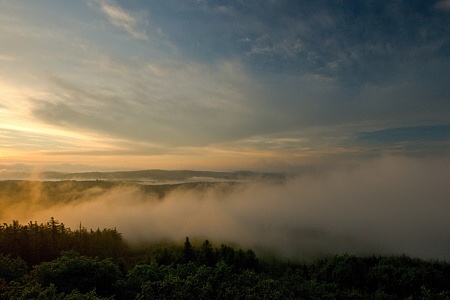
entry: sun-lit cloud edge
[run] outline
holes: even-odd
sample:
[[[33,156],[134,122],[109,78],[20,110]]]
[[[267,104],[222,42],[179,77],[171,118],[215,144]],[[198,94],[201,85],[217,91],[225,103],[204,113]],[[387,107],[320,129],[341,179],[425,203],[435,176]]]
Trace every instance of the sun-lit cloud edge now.
[[[40,69],[33,65],[34,77],[53,78],[47,82],[36,80],[44,88],[40,90],[26,90],[27,97],[21,101],[11,100],[9,105],[20,107],[35,113],[29,114],[24,110],[9,109],[9,114],[21,112],[19,124],[14,123],[10,129],[23,130],[25,134],[32,127],[53,134],[51,130],[59,130],[64,134],[84,132],[78,139],[85,146],[73,149],[38,149],[37,157],[48,157],[60,153],[68,159],[87,157],[100,157],[119,158],[124,155],[148,156],[150,160],[159,155],[167,161],[169,156],[175,161],[180,157],[195,156],[186,149],[195,149],[198,156],[208,153],[220,162],[220,156],[211,153],[218,153],[232,157],[254,157],[263,158],[301,156],[319,153],[356,152],[356,148],[364,152],[371,148],[356,146],[344,150],[339,143],[332,145],[350,132],[338,132],[336,140],[325,135],[305,142],[305,131],[312,126],[334,126],[343,122],[358,122],[370,115],[376,115],[364,126],[380,128],[403,126],[417,116],[405,118],[403,112],[412,106],[410,102],[422,104],[426,101],[412,97],[423,89],[421,99],[431,99],[424,88],[411,89],[420,78],[405,78],[386,84],[365,85],[358,100],[363,99],[368,106],[358,120],[350,120],[362,112],[357,108],[358,101],[335,101],[348,95],[334,85],[337,80],[319,74],[295,76],[291,82],[277,89],[275,84],[264,89],[246,65],[233,62],[218,62],[214,59],[212,64],[170,56],[144,56],[140,53],[133,58],[113,55],[103,46],[91,40],[88,49],[79,56],[64,55],[42,63],[50,65],[62,57],[70,58],[59,63],[68,69],[58,68]],[[91,111],[99,110],[106,115],[110,112],[115,112],[115,120],[109,119],[107,124],[119,124],[123,121],[131,121],[145,106],[144,102],[150,99],[156,112],[151,114],[158,122],[145,124],[162,124],[168,136],[180,128],[188,133],[198,129],[203,135],[198,137],[185,134],[173,135],[183,141],[178,144],[173,142],[176,138],[162,140],[155,134],[132,136],[137,127],[129,126],[127,130],[121,133],[96,126],[78,126],[69,120],[54,119],[51,123],[36,114],[37,108],[49,108],[56,112],[60,109],[93,118]],[[110,1],[96,1],[98,12],[108,19],[112,26],[108,30],[119,28],[134,36],[121,21],[129,25],[131,29],[142,30],[139,15],[125,9]],[[54,48],[67,43],[70,39],[60,40],[66,31],[54,28],[50,30],[28,26],[24,34],[53,44]],[[446,106],[441,107],[439,116],[433,109],[426,117],[443,120],[446,116]],[[120,108],[124,103],[127,108],[136,105],[139,109],[132,110],[130,116],[122,117]],[[94,147],[89,142],[94,136],[105,142]],[[282,139],[293,139],[303,137],[303,143],[288,143]],[[100,7],[103,2],[110,6],[110,15]],[[164,121],[170,117],[182,121],[176,124]],[[400,81],[407,82],[399,88],[410,93],[402,93],[397,86]],[[70,105],[74,101],[83,102],[82,106]],[[55,143],[63,136],[55,132]],[[129,143],[122,143],[124,137],[131,138]],[[265,98],[266,93],[273,88],[273,94]],[[298,133],[290,134],[292,128],[298,129]],[[111,105],[102,105],[102,101],[110,101]],[[24,84],[16,89],[25,89],[28,85]],[[152,98],[155,94],[162,95],[159,99]],[[437,82],[436,76],[426,76]],[[142,130],[152,131],[152,125]],[[11,59],[2,61],[11,65]],[[151,88],[142,88],[146,84],[150,84]],[[396,115],[397,119],[386,120]],[[379,151],[388,151],[381,146]],[[37,148],[44,145],[36,143]],[[67,60],[73,63],[66,65]]]
[[[145,31],[139,23],[143,22],[138,15],[131,12],[127,11],[112,1],[108,0],[88,0],[87,3],[91,5],[93,4],[97,4],[102,12],[106,15],[111,23],[115,26],[124,30],[128,33],[134,38],[140,40],[148,40],[148,37]]]
[[[434,6],[436,8],[446,11],[450,11],[450,0],[439,0],[441,1],[436,2]]]

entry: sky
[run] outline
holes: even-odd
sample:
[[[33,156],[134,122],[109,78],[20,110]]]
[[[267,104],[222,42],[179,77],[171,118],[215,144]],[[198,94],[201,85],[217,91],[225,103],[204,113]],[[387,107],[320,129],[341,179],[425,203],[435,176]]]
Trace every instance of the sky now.
[[[424,157],[449,157],[450,150],[450,1],[396,0],[384,1],[362,0],[334,1],[242,0],[222,1],[186,0],[146,1],[142,0],[14,1],[0,0],[0,170],[60,170],[69,171],[115,169],[289,170],[312,164],[324,164],[389,155]]]

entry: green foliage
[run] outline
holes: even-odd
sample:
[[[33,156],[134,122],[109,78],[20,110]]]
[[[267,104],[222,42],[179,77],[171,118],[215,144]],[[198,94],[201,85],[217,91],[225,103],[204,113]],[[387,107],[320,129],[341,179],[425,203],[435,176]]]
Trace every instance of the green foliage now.
[[[105,258],[109,257],[118,260],[126,254],[126,245],[122,238],[121,234],[114,229],[107,229],[92,231],[80,226],[78,230],[73,231],[52,217],[48,223],[39,225],[35,222],[30,222],[26,225],[22,225],[15,221],[11,224],[3,224],[0,228],[0,253],[8,254],[12,256],[19,256],[29,264],[34,265],[46,261],[50,261],[57,258],[61,252],[69,250],[74,250],[82,254],[94,257],[97,256]]]
[[[345,254],[346,255],[336,256],[331,259],[326,259],[319,261],[315,264],[316,269],[314,277],[321,281],[335,282],[340,286],[348,289],[364,287],[364,276],[368,270],[368,265],[364,262],[362,258]]]
[[[8,282],[15,279],[19,278],[27,274],[28,270],[27,264],[19,257],[13,259],[9,256],[1,254],[0,255],[0,278]]]
[[[0,289],[0,299],[11,300],[80,300],[102,300],[115,299],[112,297],[102,297],[98,296],[94,290],[87,293],[82,293],[77,290],[74,290],[67,294],[58,292],[58,291],[55,285],[51,284],[48,286],[44,286],[34,281],[29,281],[22,284],[14,283],[9,286],[8,290],[4,290]]]
[[[63,294],[64,297],[63,300],[102,300],[115,299],[112,297],[99,297],[94,290],[88,293],[83,294],[77,290],[73,290],[70,294],[66,295]]]
[[[97,258],[82,256],[75,252],[63,252],[61,257],[51,262],[45,262],[35,266],[30,275],[39,283],[45,286],[55,285],[58,291],[68,293],[75,290],[85,293],[89,292],[95,289],[100,295],[110,296],[114,290],[114,285],[120,277],[120,272],[118,266],[113,263],[110,259],[101,260]]]
[[[151,282],[156,282],[161,280],[165,277],[163,270],[154,262],[150,264],[139,264],[133,267],[128,273],[125,278],[120,281],[119,284],[122,295],[124,299],[134,299],[142,290],[146,283]]]
[[[153,245],[145,252],[132,253],[115,230],[109,229],[90,231],[83,228],[73,231],[52,218],[46,225],[30,223],[24,227],[17,222],[0,227],[0,300],[39,299],[95,300],[100,299],[450,299],[450,263],[443,261],[426,261],[405,256],[379,257],[359,257],[345,254],[321,259],[309,264],[302,264],[273,259],[258,259],[252,250],[237,249],[223,244],[216,248],[207,240],[202,243],[192,243],[187,237],[183,245]],[[33,266],[30,271],[24,260],[16,256],[22,253]],[[50,253],[42,256],[44,250]],[[21,247],[29,247],[25,252]],[[73,251],[62,251],[67,248]]]
[[[450,281],[450,264],[446,262],[429,262],[418,259],[414,259],[406,256],[378,257],[372,257],[364,258],[347,255],[342,255],[320,260],[312,265],[312,277],[317,280],[333,283],[337,284],[338,291],[342,294],[347,295],[352,291],[360,291],[364,294],[375,295],[380,299],[393,299],[398,298],[402,299],[410,297],[417,298],[423,298],[425,294],[432,295],[433,300],[449,293]]]

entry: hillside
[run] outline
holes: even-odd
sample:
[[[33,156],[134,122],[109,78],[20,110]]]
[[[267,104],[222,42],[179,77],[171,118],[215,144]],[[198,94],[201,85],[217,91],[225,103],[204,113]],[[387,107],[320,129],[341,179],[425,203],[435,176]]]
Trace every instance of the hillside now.
[[[94,172],[67,173],[63,172],[39,172],[35,173],[27,172],[4,172],[0,173],[0,179],[7,180],[39,180],[43,181],[48,180],[103,180],[126,181],[143,181],[147,183],[170,183],[224,181],[238,181],[261,180],[281,181],[286,178],[286,174],[280,173],[264,173],[248,171],[222,172],[206,171],[184,170],[139,170],[137,171]]]

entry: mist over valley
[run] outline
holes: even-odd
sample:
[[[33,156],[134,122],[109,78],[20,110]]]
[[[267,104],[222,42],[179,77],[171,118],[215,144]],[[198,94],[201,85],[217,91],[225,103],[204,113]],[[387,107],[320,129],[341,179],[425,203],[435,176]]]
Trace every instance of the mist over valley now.
[[[362,255],[383,254],[404,254],[424,258],[450,259],[450,222],[448,215],[450,208],[449,194],[450,160],[443,158],[406,158],[393,155],[367,161],[356,166],[335,168],[328,171],[294,176],[275,173],[237,172],[157,171],[71,174],[47,173],[39,175],[40,180],[4,180],[0,182],[0,221],[7,223],[12,220],[47,222],[51,216],[73,229],[81,224],[88,228],[117,228],[130,243],[137,245],[165,240],[179,241],[188,236],[195,239],[209,239],[218,243],[230,242],[255,249],[261,253],[270,253],[293,259],[310,259],[328,255],[347,253]],[[166,183],[177,180],[176,184]]]

